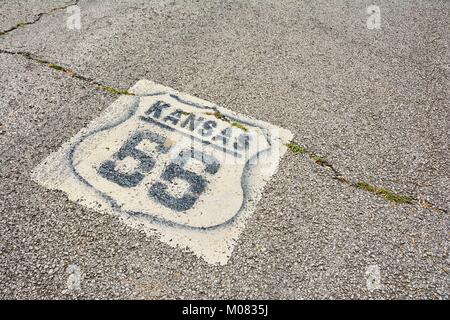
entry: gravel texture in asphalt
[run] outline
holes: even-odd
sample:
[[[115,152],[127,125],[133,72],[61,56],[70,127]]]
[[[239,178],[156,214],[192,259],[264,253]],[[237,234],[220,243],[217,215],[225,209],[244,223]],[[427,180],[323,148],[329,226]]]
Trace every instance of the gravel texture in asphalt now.
[[[381,15],[381,29],[368,30],[366,9],[373,1],[80,1],[10,1],[0,6],[0,112],[0,296],[4,298],[271,298],[275,299],[342,298],[420,298],[449,299],[449,196],[448,93],[450,1],[377,1]],[[64,193],[44,189],[29,178],[33,168],[102,112],[117,97],[116,90],[126,89],[144,77],[292,131],[295,141],[311,154],[289,153],[281,161],[278,171],[267,184],[256,211],[248,221],[227,266],[212,266],[184,250],[174,249],[123,224],[118,218],[101,214],[69,201]],[[354,185],[359,181],[414,199],[413,204],[396,203]],[[81,12],[81,30],[70,30],[65,26],[69,15],[64,7],[76,2]],[[380,273],[379,285],[367,284],[375,267]]]

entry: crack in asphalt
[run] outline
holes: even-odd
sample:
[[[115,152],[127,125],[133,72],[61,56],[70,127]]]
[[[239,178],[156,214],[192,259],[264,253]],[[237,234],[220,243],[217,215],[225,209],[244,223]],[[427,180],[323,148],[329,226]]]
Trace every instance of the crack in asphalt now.
[[[388,201],[395,203],[413,205],[418,205],[423,208],[429,209],[443,213],[447,213],[447,210],[439,207],[423,199],[415,197],[396,194],[387,189],[378,187],[359,180],[358,181],[354,180],[353,181],[337,170],[325,157],[317,155],[317,154],[291,141],[291,142],[286,145],[293,155],[306,155],[316,164],[329,170],[333,173],[331,178],[340,182],[341,183],[366,192],[371,193]]]
[[[41,12],[35,15],[35,16],[34,20],[25,22],[20,22],[18,23],[14,26],[6,30],[0,31],[0,36],[3,36],[17,29],[25,26],[34,24],[41,20],[42,16],[48,15],[54,12],[59,10],[63,10],[75,5],[79,5],[78,4],[80,0],[75,0],[75,1],[64,6],[52,8],[51,10],[45,12]]]
[[[342,183],[353,187],[357,189],[377,195],[387,201],[391,201],[395,203],[400,203],[412,205],[418,205],[422,207],[443,213],[447,213],[447,210],[439,207],[423,199],[409,196],[404,196],[396,194],[386,189],[377,187],[369,184],[363,181],[352,181],[340,172],[324,157],[317,154],[291,141],[291,142],[286,145],[293,155],[307,155],[314,163],[331,171],[332,173],[332,178]],[[67,74],[70,76],[89,83],[95,85],[97,89],[114,94],[127,95],[134,95],[125,89],[118,89],[104,84],[96,80],[80,74],[73,70],[63,67],[58,64],[37,57],[32,53],[24,51],[11,51],[3,49],[0,49],[0,54],[18,55],[37,63]],[[395,200],[391,200],[393,196]],[[399,197],[401,201],[398,201]]]
[[[72,77],[86,82],[90,84],[95,85],[97,89],[108,92],[113,94],[122,95],[134,95],[134,94],[125,89],[118,89],[111,86],[106,85],[96,80],[80,74],[74,70],[62,66],[44,59],[39,58],[32,53],[24,51],[11,51],[3,49],[0,49],[0,54],[17,55],[21,56],[36,63],[47,66],[47,67],[67,74]]]

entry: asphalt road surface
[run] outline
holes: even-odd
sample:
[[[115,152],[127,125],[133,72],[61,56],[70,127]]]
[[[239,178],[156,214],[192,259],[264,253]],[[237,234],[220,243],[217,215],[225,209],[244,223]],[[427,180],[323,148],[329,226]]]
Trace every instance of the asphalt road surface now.
[[[449,299],[449,114],[449,46],[450,0],[391,1],[317,1],[242,1],[145,0],[111,1],[10,1],[0,3],[0,298],[143,298],[147,299],[182,298],[342,299],[347,298],[394,299]],[[70,200],[65,192],[45,188],[30,178],[34,168],[93,120],[140,79],[147,79],[293,132],[293,143],[279,164],[278,170],[265,185],[262,196],[236,242],[230,259],[223,265],[211,264],[183,248],[175,248],[140,230],[129,226],[116,216],[102,213]]]

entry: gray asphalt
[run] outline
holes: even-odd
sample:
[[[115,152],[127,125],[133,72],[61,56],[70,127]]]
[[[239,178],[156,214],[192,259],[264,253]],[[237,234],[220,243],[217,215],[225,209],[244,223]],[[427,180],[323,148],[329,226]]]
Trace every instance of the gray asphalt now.
[[[71,1],[9,1],[0,5],[0,64],[0,298],[242,298],[297,299],[362,298],[389,299],[409,298],[449,299],[449,115],[449,1],[376,1],[381,10],[381,30],[368,30],[366,9],[371,1],[80,1],[81,30],[66,29],[68,14],[64,8]],[[336,173],[303,155],[286,154],[266,188],[255,212],[248,221],[227,266],[212,266],[190,253],[175,249],[122,224],[117,218],[100,214],[68,200],[64,193],[44,189],[30,179],[31,169],[101,113],[118,95],[98,89],[94,82],[124,90],[144,78],[175,88],[243,114],[249,115],[293,131],[297,143],[322,156],[349,181],[363,181],[421,201],[401,205],[334,179]],[[367,286],[367,267],[379,266],[381,287],[370,291]],[[77,265],[81,273],[80,290],[68,289],[68,266]],[[38,58],[74,71],[76,76],[49,67]]]

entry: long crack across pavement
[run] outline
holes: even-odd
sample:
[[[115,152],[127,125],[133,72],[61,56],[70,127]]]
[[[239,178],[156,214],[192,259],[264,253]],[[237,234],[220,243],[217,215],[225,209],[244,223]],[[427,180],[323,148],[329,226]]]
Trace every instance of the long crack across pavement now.
[[[46,12],[42,12],[35,15],[35,17],[32,21],[22,22],[17,23],[17,24],[10,28],[6,30],[0,31],[0,36],[2,36],[19,28],[37,23],[43,16],[48,15],[54,12],[59,10],[63,10],[75,5],[78,5],[79,1],[80,0],[76,0],[64,6],[56,7]]]
[[[121,89],[115,88],[111,86],[106,85],[98,81],[88,77],[80,74],[74,70],[64,67],[56,63],[51,62],[47,60],[36,57],[35,55],[29,52],[21,51],[12,51],[0,49],[0,54],[18,55],[23,57],[27,59],[46,66],[50,68],[67,74],[70,76],[89,83],[96,86],[96,88],[113,94],[126,95],[132,95],[134,94],[125,89]]]
[[[318,165],[329,169],[332,173],[332,178],[342,183],[353,187],[376,195],[390,202],[401,204],[418,205],[425,208],[444,213],[447,213],[447,210],[440,208],[433,204],[423,199],[397,194],[387,189],[378,187],[370,184],[364,181],[352,181],[347,177],[338,171],[326,158],[311,151],[291,141],[285,146],[295,155],[299,155],[303,154],[307,156]],[[70,76],[87,82],[96,86],[97,89],[114,94],[127,95],[134,95],[125,89],[119,89],[103,84],[98,81],[80,74],[73,70],[64,67],[58,64],[37,57],[33,54],[29,52],[19,51],[12,51],[0,49],[0,54],[18,55],[58,71],[64,72]]]
[[[332,178],[342,183],[367,192],[377,195],[385,200],[393,203],[402,204],[416,205],[436,211],[447,213],[447,210],[440,208],[433,204],[423,199],[397,194],[387,189],[372,185],[364,181],[353,181],[341,173],[324,157],[315,153],[292,141],[285,145],[294,155],[306,155],[318,165],[329,169],[332,173]]]

